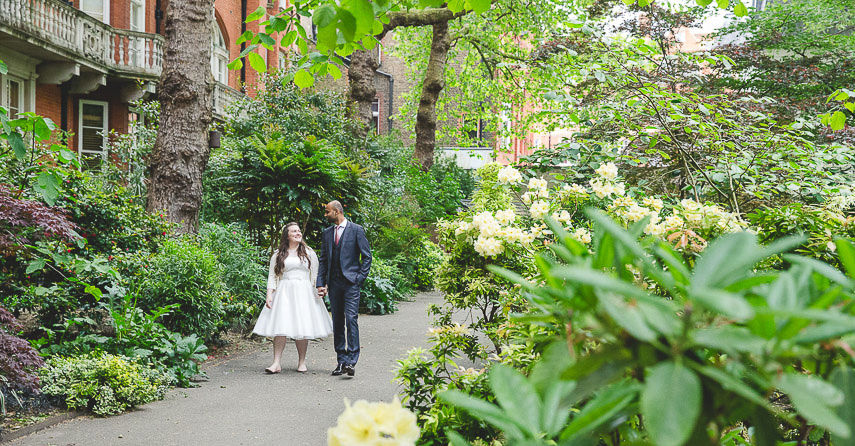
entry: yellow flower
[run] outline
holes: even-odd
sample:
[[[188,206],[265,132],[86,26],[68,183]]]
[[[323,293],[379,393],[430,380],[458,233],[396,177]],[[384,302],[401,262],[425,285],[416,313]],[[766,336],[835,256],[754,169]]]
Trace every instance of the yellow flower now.
[[[506,225],[510,224],[514,221],[516,217],[513,209],[508,209],[504,210],[500,210],[496,212],[495,217],[501,224]]]
[[[531,178],[528,184],[528,188],[531,190],[544,190],[547,188],[548,184],[546,180],[539,178]]]
[[[474,242],[474,249],[481,255],[485,257],[494,257],[502,253],[504,248],[500,240],[492,237],[487,237],[481,236]]]
[[[328,430],[328,446],[410,446],[415,444],[420,434],[415,415],[403,407],[396,398],[392,403],[376,402],[372,403],[362,400],[350,405],[349,401],[345,400],[346,410],[338,417],[338,424]]]

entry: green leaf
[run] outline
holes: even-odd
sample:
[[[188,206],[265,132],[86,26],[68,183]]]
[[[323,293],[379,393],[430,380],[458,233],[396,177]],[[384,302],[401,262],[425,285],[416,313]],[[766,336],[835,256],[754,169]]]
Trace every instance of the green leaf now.
[[[697,330],[691,333],[691,337],[694,342],[708,348],[719,350],[728,353],[744,352],[757,355],[761,355],[765,347],[765,340],[752,334],[747,328],[728,325],[727,326],[713,327]]]
[[[446,434],[450,441],[450,446],[471,446],[469,442],[462,436],[458,433],[452,430],[446,430]]]
[[[64,163],[67,163],[72,161],[76,159],[77,157],[75,153],[69,150],[63,148],[59,152],[59,156],[60,160]]]
[[[849,277],[855,279],[855,246],[846,239],[838,237],[834,241],[838,254],[841,263],[844,267]]]
[[[307,88],[312,86],[314,82],[314,77],[310,73],[303,69],[301,69],[296,72],[294,79],[294,82],[298,87],[303,88]]]
[[[7,139],[9,143],[13,149],[16,157],[20,162],[26,159],[27,152],[27,148],[22,138],[21,134],[15,131],[11,131],[13,132],[7,134]]]
[[[706,288],[692,288],[689,292],[689,297],[706,307],[736,320],[747,320],[754,316],[754,309],[742,296],[724,291]]]
[[[58,197],[60,181],[56,175],[46,172],[42,172],[38,177],[34,188],[44,199],[51,207],[55,202],[56,198]]]
[[[267,34],[265,33],[259,33],[258,35],[260,39],[262,46],[263,46],[271,51],[274,45],[275,47],[275,40]]]
[[[496,400],[506,413],[515,415],[517,423],[526,429],[531,436],[536,436],[540,431],[540,422],[541,402],[533,385],[518,371],[508,366],[501,364],[496,364],[491,368],[489,377],[491,389],[496,396]]]
[[[325,4],[315,9],[312,15],[312,20],[315,25],[319,28],[324,28],[330,25],[334,19],[336,14],[334,7],[329,4]]]
[[[261,55],[255,52],[248,53],[248,60],[250,65],[254,70],[258,72],[263,73],[267,71],[267,67],[265,62]]]
[[[844,395],[841,391],[831,384],[813,376],[791,373],[784,373],[778,381],[778,388],[789,396],[797,411],[809,421],[817,425],[825,428],[834,435],[848,438],[850,434],[850,427],[830,408],[839,406],[844,403]]]
[[[830,125],[832,130],[837,131],[842,130],[845,126],[846,117],[844,113],[838,110],[839,111],[835,111],[830,120]]]
[[[616,323],[634,337],[642,341],[651,342],[655,340],[657,336],[656,332],[647,324],[642,314],[636,305],[625,301],[621,298],[609,292],[597,292],[602,307]]]
[[[855,370],[850,367],[843,366],[839,366],[830,375],[829,380],[833,385],[843,393],[846,403],[839,406],[836,410],[836,415],[849,427],[855,426]],[[855,444],[851,435],[847,438],[832,433],[833,444],[840,446]]]
[[[649,369],[644,388],[641,393],[640,406],[646,428],[654,444],[661,446],[681,446],[687,442],[695,428],[701,410],[701,386],[700,381],[696,374],[681,364],[672,362],[663,362]]]
[[[342,73],[340,69],[335,65],[331,63],[327,65],[327,69],[329,73],[334,79],[338,79],[342,77]]]
[[[355,33],[360,36],[369,33],[373,27],[373,24],[375,19],[373,6],[369,0],[346,0],[343,5],[353,16],[356,22]]]
[[[713,0],[696,0],[696,3],[701,6],[707,6],[712,3]]]
[[[477,14],[482,14],[490,9],[493,0],[469,0],[470,6],[473,11]]]
[[[746,15],[747,15],[748,11],[745,5],[740,1],[735,7],[734,10],[734,14],[738,17],[742,17]]]
[[[637,0],[639,8],[640,7],[645,7],[649,5],[652,1],[653,0]]]
[[[43,118],[36,118],[34,125],[34,132],[37,139],[43,141],[50,139],[51,131],[48,125]]]
[[[740,379],[721,369],[711,366],[704,366],[702,367],[697,367],[698,371],[702,374],[717,382],[724,389],[733,392],[751,402],[762,407],[768,407],[768,401],[760,395],[750,386],[746,384]]]
[[[838,270],[826,263],[815,259],[797,255],[786,254],[781,257],[794,264],[806,266],[815,272],[839,284],[848,287],[852,285],[851,281],[847,279],[847,277]]]
[[[253,21],[255,21],[261,18],[266,14],[266,9],[262,6],[260,6],[246,18],[245,23],[249,23]]]
[[[342,9],[340,9],[337,14],[338,24],[338,28],[341,32],[346,42],[351,42],[354,40],[357,26],[357,21],[353,14],[349,11]]]
[[[6,64],[1,60],[0,61],[0,74],[4,75],[8,73],[8,68]]]
[[[843,104],[845,108],[851,112],[851,113],[855,113],[855,102],[847,102]]]
[[[449,390],[438,394],[438,398],[463,409],[475,416],[489,423],[502,430],[506,435],[512,439],[520,439],[524,437],[519,425],[510,417],[498,407],[480,399],[456,390]]]
[[[625,407],[635,400],[640,388],[637,382],[624,380],[605,389],[588,402],[584,406],[573,418],[570,424],[562,431],[561,438],[563,439],[586,434],[596,430],[601,426],[609,421]]]
[[[42,270],[46,265],[46,260],[40,258],[31,262],[27,267],[24,274],[31,274],[34,272]]]
[[[331,24],[325,27],[319,27],[317,33],[317,51],[326,52],[335,49],[337,45],[337,36],[336,27]],[[306,54],[306,50],[302,47],[301,48],[302,54]],[[299,42],[303,42],[302,38]]]

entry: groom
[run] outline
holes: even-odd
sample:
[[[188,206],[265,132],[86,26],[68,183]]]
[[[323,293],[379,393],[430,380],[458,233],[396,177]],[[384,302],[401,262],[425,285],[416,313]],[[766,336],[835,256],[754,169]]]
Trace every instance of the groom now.
[[[362,226],[348,221],[344,216],[343,207],[339,201],[331,201],[325,207],[325,218],[334,225],[323,231],[316,287],[320,296],[329,295],[334,331],[334,347],[337,354],[338,365],[332,373],[333,377],[345,374],[351,377],[355,375],[355,368],[360,352],[358,325],[357,321],[360,298],[360,287],[368,276],[372,259],[370,247]]]

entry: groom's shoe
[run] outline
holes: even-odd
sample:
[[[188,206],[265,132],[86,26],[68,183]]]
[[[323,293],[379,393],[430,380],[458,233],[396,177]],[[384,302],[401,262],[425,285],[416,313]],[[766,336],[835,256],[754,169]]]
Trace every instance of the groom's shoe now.
[[[353,377],[355,374],[355,370],[354,366],[350,365],[344,365],[342,369],[343,372],[347,374],[348,377]]]
[[[339,363],[336,368],[332,371],[331,375],[334,376],[338,376],[342,375],[344,367],[345,367],[343,364]]]

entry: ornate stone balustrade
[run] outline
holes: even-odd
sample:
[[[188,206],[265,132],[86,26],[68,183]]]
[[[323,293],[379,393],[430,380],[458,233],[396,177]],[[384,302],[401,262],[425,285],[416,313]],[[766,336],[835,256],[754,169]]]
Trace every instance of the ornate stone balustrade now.
[[[116,29],[58,0],[0,0],[0,28],[4,32],[51,50],[68,58],[105,71],[114,70],[121,73],[133,74],[153,78],[159,77],[161,71],[163,39],[160,35]]]
[[[244,94],[237,90],[218,82],[215,85],[213,93],[213,108],[212,112],[215,119],[224,120],[227,116],[226,111],[230,105],[246,97]]]

